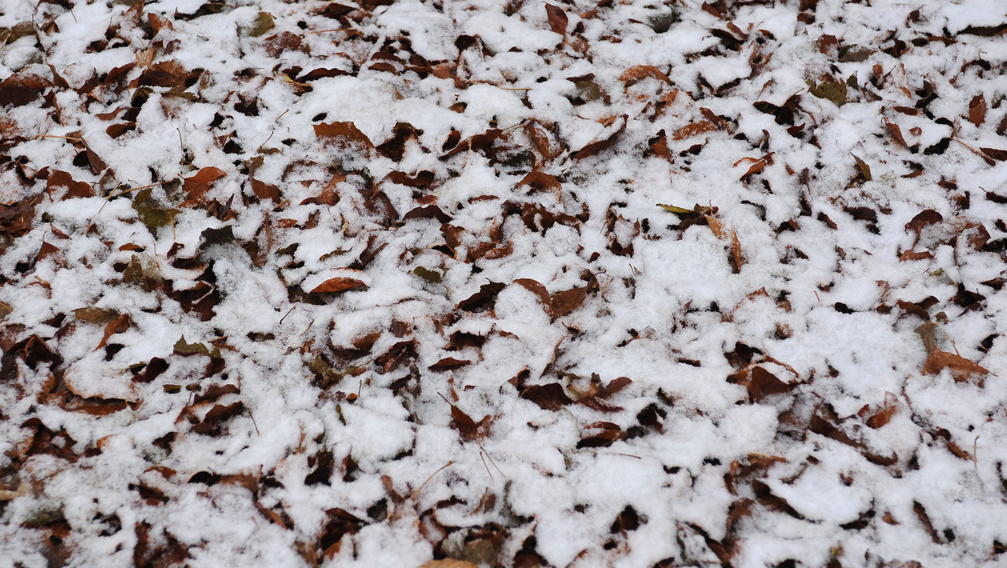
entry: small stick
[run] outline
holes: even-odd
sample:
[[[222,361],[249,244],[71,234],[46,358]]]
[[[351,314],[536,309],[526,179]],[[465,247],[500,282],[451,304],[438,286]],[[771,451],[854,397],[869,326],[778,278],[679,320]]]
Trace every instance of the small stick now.
[[[450,466],[453,465],[453,461],[449,461],[449,462],[430,475],[424,483],[410,495],[410,499],[414,499],[425,486],[439,473]]]
[[[298,306],[295,305],[290,308],[290,310],[278,321],[280,322],[277,323],[282,324],[283,320]]]

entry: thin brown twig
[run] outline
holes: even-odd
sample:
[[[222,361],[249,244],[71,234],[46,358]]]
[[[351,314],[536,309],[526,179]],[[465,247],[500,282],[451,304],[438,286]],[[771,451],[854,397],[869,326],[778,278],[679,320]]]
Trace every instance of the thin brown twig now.
[[[439,473],[450,466],[453,465],[453,461],[449,461],[449,462],[440,468],[428,477],[425,482],[410,495],[410,499],[414,499],[431,480]]]

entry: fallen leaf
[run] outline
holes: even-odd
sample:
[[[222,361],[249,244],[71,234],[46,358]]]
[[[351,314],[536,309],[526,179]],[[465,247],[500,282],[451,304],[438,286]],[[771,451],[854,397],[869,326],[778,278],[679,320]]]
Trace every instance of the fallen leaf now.
[[[981,380],[983,376],[987,375],[989,371],[976,363],[970,360],[964,358],[959,355],[935,349],[930,352],[921,372],[926,375],[936,375],[945,368],[949,369],[953,377],[956,382],[964,382],[974,377],[978,377]]]
[[[313,294],[334,294],[354,290],[367,290],[367,285],[362,281],[357,279],[345,277],[336,277],[327,280],[314,288],[308,293]]]
[[[520,392],[520,397],[533,402],[545,410],[558,410],[564,405],[573,403],[573,401],[565,392],[562,386],[558,383],[551,383],[544,385],[537,385],[529,386]]]
[[[110,336],[126,331],[134,324],[129,314],[124,314],[119,315],[115,320],[108,322],[105,327],[102,339],[95,350],[99,349],[105,346]]]
[[[716,125],[709,121],[704,120],[699,122],[691,123],[677,130],[673,135],[673,139],[679,141],[708,132],[713,131],[717,129]]]
[[[859,157],[855,155],[851,154],[854,158],[857,166],[861,174],[866,181],[872,181],[872,176],[870,166],[863,160]]]
[[[568,25],[568,17],[561,7],[560,7],[547,3],[545,6],[549,23],[553,32],[566,37],[566,29]]]
[[[977,127],[981,125],[985,121],[987,110],[987,104],[983,94],[979,94],[972,98],[969,104],[969,113],[968,117],[969,121]]]
[[[225,172],[215,167],[206,167],[199,170],[195,175],[183,179],[182,189],[188,194],[189,201],[196,202],[201,201],[209,190],[213,182],[226,176]]]
[[[370,139],[351,122],[333,122],[331,123],[324,123],[313,126],[316,136],[320,139],[331,141],[341,147],[355,147],[367,151],[373,150],[374,146]]]
[[[658,68],[651,65],[637,65],[627,69],[620,75],[619,80],[626,83],[626,88],[647,78],[652,78],[668,84],[671,82],[667,75]]]
[[[536,295],[542,304],[545,311],[551,318],[554,314],[552,300],[545,286],[533,279],[522,278],[514,280],[514,284],[518,284]]]

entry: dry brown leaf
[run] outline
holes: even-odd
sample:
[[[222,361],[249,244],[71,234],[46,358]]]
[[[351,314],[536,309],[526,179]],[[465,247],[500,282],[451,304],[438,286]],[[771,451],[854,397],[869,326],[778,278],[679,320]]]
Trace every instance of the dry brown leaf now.
[[[449,559],[437,560],[432,560],[418,567],[419,568],[479,568],[478,565],[472,563],[464,560]]]
[[[69,172],[56,170],[49,173],[47,180],[47,192],[51,193],[52,190],[59,188],[66,188],[67,191],[63,199],[93,197],[96,193],[89,183],[75,181]]]
[[[902,147],[909,148],[909,146],[906,141],[903,135],[899,126],[895,123],[890,121],[886,118],[884,118],[883,121],[886,128],[892,136]]]
[[[677,130],[673,135],[673,140],[682,140],[708,132],[713,131],[717,129],[716,125],[709,121],[705,120],[689,124]]]
[[[309,292],[312,294],[333,294],[353,290],[363,290],[367,289],[367,285],[362,281],[357,279],[345,277],[336,277],[327,280],[314,288]]]
[[[987,104],[983,94],[979,94],[972,98],[969,104],[969,121],[978,127],[985,121],[987,110]]]
[[[651,65],[637,65],[627,69],[620,75],[619,80],[626,83],[626,88],[647,78],[653,78],[666,83],[671,83],[666,74],[656,67]]]
[[[568,25],[568,17],[562,8],[548,3],[545,6],[549,23],[552,30],[554,32],[561,35],[566,36],[566,29]]]
[[[186,193],[191,201],[198,202],[204,197],[213,182],[226,176],[225,172],[215,167],[206,167],[201,169],[194,175],[183,180],[183,189]]]
[[[533,279],[522,278],[514,280],[514,284],[518,284],[531,292],[537,296],[543,305],[543,308],[551,318],[553,315],[553,309],[552,300],[545,286]]]
[[[317,137],[321,139],[329,139],[341,146],[353,146],[360,147],[369,151],[374,149],[374,145],[365,134],[356,127],[354,123],[350,122],[333,122],[315,125],[313,127]]]
[[[981,380],[983,376],[989,373],[989,371],[976,363],[972,361],[955,354],[934,349],[930,353],[922,369],[922,373],[926,375],[936,375],[942,370],[946,368],[950,369],[952,376],[956,382],[961,382],[968,381],[970,378],[977,377]]]

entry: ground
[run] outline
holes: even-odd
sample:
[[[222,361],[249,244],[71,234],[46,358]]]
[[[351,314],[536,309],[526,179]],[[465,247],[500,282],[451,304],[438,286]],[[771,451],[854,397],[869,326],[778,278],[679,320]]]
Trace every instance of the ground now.
[[[455,566],[998,566],[1007,547],[1007,299],[1005,285],[1007,178],[1007,13],[1000,1],[782,0],[389,1],[10,0],[0,11],[0,566],[417,566],[453,559]]]

